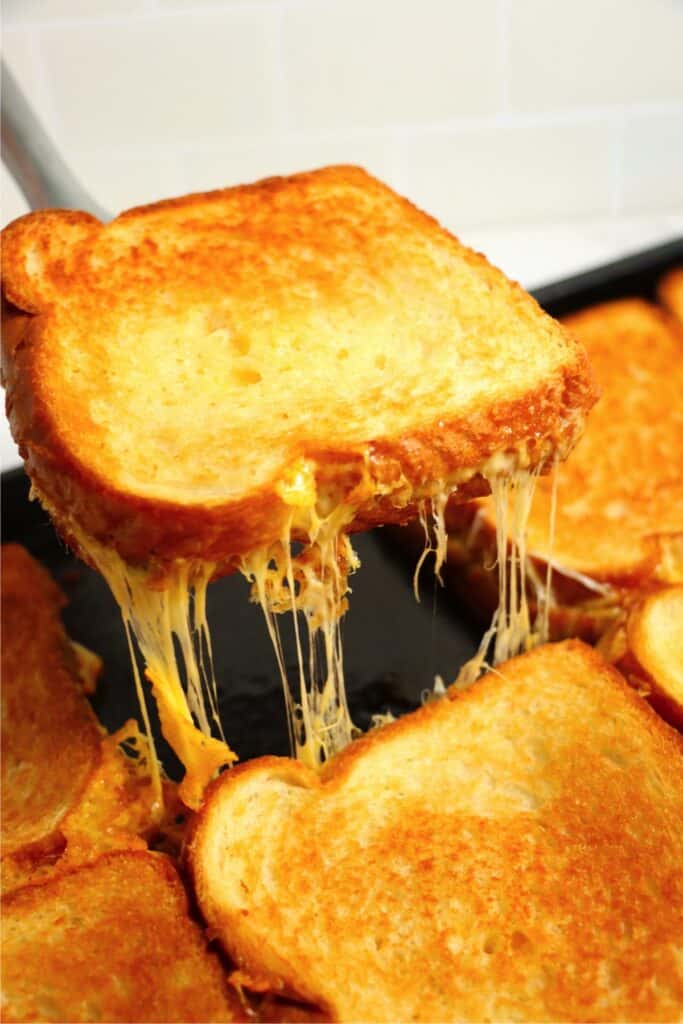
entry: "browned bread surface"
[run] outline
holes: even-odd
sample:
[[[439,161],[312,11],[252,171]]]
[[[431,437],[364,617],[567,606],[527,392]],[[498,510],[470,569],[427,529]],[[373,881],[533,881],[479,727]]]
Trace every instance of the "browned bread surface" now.
[[[18,544],[2,546],[2,746],[0,759],[2,778],[2,892],[94,858],[109,848],[146,848],[145,838],[158,834],[160,823],[153,810],[156,796],[147,767],[138,759],[123,756],[118,743],[127,738],[142,742],[134,722],[126,723],[118,733],[106,737],[86,697],[81,675],[83,652],[77,654],[65,633],[59,613],[66,600],[51,575]],[[168,798],[174,796],[168,783]]]
[[[263,758],[232,770],[214,783],[195,825],[188,858],[200,907],[210,927],[248,977],[323,1005],[334,1019],[350,1021],[481,1021],[674,1020],[683,1013],[683,968],[680,957],[683,922],[683,742],[597,653],[576,640],[542,647],[500,666],[466,692],[438,701],[353,743],[318,775],[288,759]]]
[[[74,526],[115,547],[129,562],[189,557],[226,562],[279,539],[290,516],[305,525],[313,504],[321,515],[342,499],[355,510],[354,527],[406,518],[406,504],[457,484],[481,494],[480,469],[492,455],[507,451],[535,465],[570,449],[596,396],[583,350],[516,285],[402,198],[358,168],[333,167],[130,210],[106,226],[86,214],[48,210],[19,219],[3,232],[3,282],[6,325],[3,361],[10,421],[31,477],[67,538]]]
[[[177,874],[166,857],[145,852],[104,854],[98,861],[43,884],[26,886],[5,898],[2,905],[2,984],[3,1020],[11,1021],[219,1022],[243,1019],[224,979],[223,971],[215,955],[209,952],[199,926],[189,918],[186,895]]]
[[[658,297],[660,302],[683,324],[683,267],[678,267],[669,272],[661,281],[658,288]]]
[[[101,758],[101,734],[95,717],[83,692],[75,656],[61,623],[60,611],[66,600],[49,574],[19,545],[2,546],[2,850],[3,856],[33,844],[50,844],[56,837],[63,818],[80,801],[91,774],[97,769]]]

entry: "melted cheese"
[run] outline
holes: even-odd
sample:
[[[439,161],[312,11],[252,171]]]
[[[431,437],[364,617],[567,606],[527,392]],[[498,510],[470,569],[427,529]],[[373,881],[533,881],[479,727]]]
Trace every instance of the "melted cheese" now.
[[[325,519],[317,519],[309,542],[297,556],[293,555],[291,541],[292,517],[288,522],[281,541],[269,549],[255,552],[242,560],[241,571],[250,582],[252,599],[261,606],[274,650],[284,692],[292,755],[316,769],[347,745],[356,733],[347,705],[340,624],[347,607],[348,575],[358,567],[359,561],[343,528],[354,516],[347,506],[340,506]],[[291,611],[297,659],[297,685],[295,691],[287,675],[277,615]],[[302,636],[301,619],[305,628]]]
[[[536,578],[537,610],[535,621],[531,622],[527,594],[527,581],[534,578],[531,574],[526,547],[526,530],[535,488],[537,474],[527,469],[513,469],[503,473],[495,473],[488,477],[494,507],[496,534],[496,564],[498,571],[498,604],[490,626],[483,636],[476,654],[461,668],[454,685],[459,688],[465,688],[472,684],[486,668],[491,668],[486,659],[493,643],[493,665],[497,665],[541,643],[547,642],[549,634],[549,609],[552,598],[552,537],[554,529],[556,498],[556,475],[553,468],[553,492],[545,585]],[[472,529],[479,526],[476,516]]]
[[[434,574],[439,584],[443,585],[441,571],[447,555],[448,536],[445,521],[445,511],[449,496],[448,492],[444,489],[435,498],[418,503],[418,511],[419,521],[425,534],[425,546],[416,566],[413,579],[413,589],[416,600],[420,603],[419,588],[419,578],[421,570],[428,556],[434,553]]]
[[[205,604],[206,588],[215,567],[207,563],[198,564],[177,560],[160,590],[154,583],[146,570],[128,565],[112,550],[79,533],[79,544],[106,580],[121,610],[129,648],[137,693],[146,732],[151,741],[149,718],[133,643],[134,637],[143,656],[145,669],[157,706],[162,733],[185,767],[185,774],[179,788],[180,797],[187,806],[195,809],[200,805],[204,789],[220,768],[237,759],[226,743],[217,711],[217,698]],[[161,780],[156,755],[152,744],[151,768],[159,809],[162,805]],[[179,661],[184,665],[186,691],[181,680]],[[220,738],[212,735],[214,727]]]
[[[347,608],[348,576],[360,565],[345,530],[355,517],[355,503],[335,503],[333,495],[318,495],[314,463],[301,458],[277,487],[279,495],[291,511],[279,543],[244,557],[239,567],[251,585],[251,596],[262,608],[283,685],[293,755],[316,769],[345,747],[357,733],[350,716],[346,698],[340,622]],[[219,717],[206,612],[206,588],[216,566],[177,560],[159,587],[145,570],[129,566],[113,551],[92,540],[70,525],[82,548],[107,581],[121,609],[144,724],[151,743],[148,715],[133,642],[134,637],[144,659],[163,734],[187,770],[178,791],[182,800],[191,808],[199,807],[205,787],[218,770],[237,759],[225,741]],[[525,588],[526,570],[525,530],[536,477],[526,469],[511,469],[509,456],[496,456],[482,470],[489,481],[496,506],[499,577],[499,607],[475,657],[462,669],[456,685],[468,685],[481,673],[491,641],[495,638],[494,659],[496,663],[532,646],[547,636],[547,610],[537,617],[538,627],[531,628]],[[420,569],[429,554],[433,554],[437,579],[447,554],[446,505],[454,480],[433,497],[417,503],[425,535],[425,548],[413,578],[416,597]],[[297,683],[293,689],[285,665],[278,616],[291,611],[297,657]],[[406,505],[413,497],[407,480],[386,484],[386,491]],[[361,505],[368,488],[378,492],[367,466],[353,493]],[[152,744],[150,766],[160,814],[162,807],[161,777]],[[292,552],[292,536],[309,538],[298,555]],[[183,689],[179,661],[183,667],[187,688]],[[546,601],[551,590],[549,577],[545,586]]]

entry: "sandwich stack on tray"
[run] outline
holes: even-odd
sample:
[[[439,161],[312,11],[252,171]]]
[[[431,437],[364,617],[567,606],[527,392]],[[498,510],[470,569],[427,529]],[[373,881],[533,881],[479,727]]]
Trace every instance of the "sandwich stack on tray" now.
[[[164,733],[186,770],[178,787],[165,778],[150,740],[132,722],[107,737],[89,706],[98,659],[69,643],[58,615],[64,599],[47,573],[16,545],[3,550],[3,1014],[7,1020],[674,1020],[683,1014],[683,743],[672,725],[681,700],[681,414],[675,280],[661,283],[666,313],[634,300],[556,324],[527,294],[406,201],[358,168],[336,167],[134,209],[105,226],[86,214],[48,210],[19,219],[3,236],[3,370],[10,421],[35,491],[67,544],[105,576],[120,607],[144,724],[151,696]],[[416,519],[437,571],[460,577],[468,600],[487,607],[488,627],[478,655],[466,666],[451,666],[456,683],[419,710],[360,736],[346,707],[341,621],[349,606],[348,576],[359,566],[350,537],[357,530]],[[219,722],[205,596],[211,579],[236,570],[249,579],[282,680],[294,756],[234,764],[229,722]],[[300,661],[296,679],[288,677],[279,640],[288,614]],[[621,544],[603,525],[623,517]],[[557,547],[540,547],[553,520]],[[657,388],[661,416],[646,415]],[[494,558],[495,582],[480,567]],[[146,666],[140,678],[133,643]]]

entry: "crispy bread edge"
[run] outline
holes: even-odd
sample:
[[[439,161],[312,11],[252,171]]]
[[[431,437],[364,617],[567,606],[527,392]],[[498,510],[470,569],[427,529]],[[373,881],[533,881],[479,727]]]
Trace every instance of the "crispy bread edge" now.
[[[214,814],[220,814],[223,796],[230,787],[238,785],[245,775],[248,779],[262,774],[267,779],[277,778],[291,785],[316,790],[322,785],[319,775],[305,764],[289,758],[266,755],[234,767],[222,774],[207,787],[200,810],[195,813],[188,826],[182,858],[185,870],[189,878],[201,912],[203,895],[205,903],[210,902],[201,855],[195,852],[201,847],[205,837],[214,825]],[[250,980],[255,991],[268,991],[273,994],[315,1004],[334,1020],[331,1008],[322,1005],[318,994],[308,988],[305,979],[301,979],[286,958],[286,950],[278,954],[278,972],[270,971],[259,964],[257,948],[248,943],[246,952],[234,937],[240,930],[241,919],[238,915],[233,923],[227,923],[220,932],[210,927],[210,934],[217,939],[226,953],[239,969],[241,984],[248,988]]]

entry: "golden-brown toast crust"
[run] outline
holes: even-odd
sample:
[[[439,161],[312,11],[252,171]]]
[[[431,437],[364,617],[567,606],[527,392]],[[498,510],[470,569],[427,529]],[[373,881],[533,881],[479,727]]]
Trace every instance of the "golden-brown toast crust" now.
[[[2,546],[2,851],[4,858],[28,848],[47,852],[59,844],[59,828],[65,816],[78,804],[92,773],[96,771],[101,759],[101,732],[81,685],[75,657],[59,616],[66,600],[51,576],[20,545],[10,544]]]
[[[78,549],[74,527],[113,547],[131,563],[165,563],[175,558],[202,558],[231,568],[241,555],[279,540],[292,509],[277,492],[283,466],[271,478],[229,500],[193,501],[146,495],[117,481],[115,467],[106,456],[82,458],[73,439],[94,433],[87,408],[68,407],[70,437],[66,437],[55,396],[57,370],[47,357],[64,296],[76,295],[86,306],[95,282],[92,254],[97,246],[98,260],[111,260],[111,292],[125,290],[128,281],[161,293],[171,273],[156,261],[155,231],[163,232],[166,218],[181,211],[191,225],[207,222],[207,239],[211,240],[211,206],[227,202],[242,213],[237,232],[263,202],[307,202],[312,187],[366,190],[370,198],[368,220],[372,227],[372,202],[398,204],[406,226],[431,236],[477,270],[484,291],[507,288],[510,316],[520,316],[533,333],[538,323],[557,346],[564,346],[564,361],[542,383],[514,398],[476,405],[465,414],[444,419],[436,399],[432,423],[416,425],[407,409],[405,432],[366,436],[361,443],[292,441],[288,466],[300,459],[314,460],[319,491],[332,480],[339,497],[356,509],[351,529],[362,529],[380,522],[403,522],[414,512],[416,500],[440,491],[447,481],[462,500],[487,490],[479,471],[493,454],[523,451],[532,465],[545,463],[556,451],[563,458],[576,441],[596,393],[583,348],[545,316],[519,286],[512,285],[481,256],[466,249],[431,219],[357,168],[342,167],[261,182],[251,186],[171,200],[126,212],[106,228],[85,214],[45,211],[17,220],[3,232],[4,343],[2,361],[10,423],[32,481],[66,539]],[[201,272],[212,273],[210,259],[181,252],[188,268],[187,304],[201,294]],[[334,222],[323,225],[327,236],[308,240],[324,265]],[[261,241],[276,260],[286,242],[266,229]],[[126,259],[109,251],[125,230],[140,241],[128,244]],[[335,266],[333,262],[317,272],[316,287],[326,289]],[[97,297],[103,319],[111,314],[100,286]],[[381,277],[382,268],[367,267],[364,273]],[[357,226],[359,253],[364,245],[363,229]],[[30,273],[36,260],[44,267],[40,274]],[[82,313],[92,325],[96,310]],[[69,316],[79,316],[78,298]]]
[[[680,934],[680,816],[683,811],[683,739],[670,730],[595,651],[574,640],[515,658],[465,692],[454,693],[352,743],[318,775],[285,759],[264,757],[225,774],[209,790],[188,844],[188,859],[201,909],[248,980],[319,1003],[336,1019],[395,1019],[398,1005],[412,1019],[665,1020],[683,1005],[683,985],[673,949]]]
[[[105,854],[95,862],[42,884],[28,885],[3,899],[3,1019],[10,1021],[229,1021],[246,1019],[235,994],[230,990],[217,956],[208,950],[204,936],[189,915],[187,897],[177,873],[166,856],[141,851]]]

